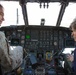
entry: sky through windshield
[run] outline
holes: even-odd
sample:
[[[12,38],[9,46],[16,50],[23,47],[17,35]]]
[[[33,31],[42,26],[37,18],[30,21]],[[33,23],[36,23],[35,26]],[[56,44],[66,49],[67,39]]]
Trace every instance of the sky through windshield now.
[[[39,3],[27,3],[27,12],[29,25],[40,25],[42,17],[43,18],[45,19],[45,26],[56,26],[56,24],[59,13],[61,5],[60,3],[49,3],[49,7],[47,8],[42,7],[42,8],[39,7]],[[17,25],[25,25],[24,22],[22,12],[21,5],[20,7],[19,2],[12,1],[8,2],[10,1],[1,1],[0,3],[4,6],[5,14],[5,20],[2,25],[2,26]],[[69,3],[69,4],[66,8],[62,21],[60,26],[65,27],[69,27],[70,24],[76,16],[75,13],[76,15],[76,9],[75,11],[76,3]],[[71,12],[70,10],[71,8]],[[17,13],[18,11],[18,15]]]

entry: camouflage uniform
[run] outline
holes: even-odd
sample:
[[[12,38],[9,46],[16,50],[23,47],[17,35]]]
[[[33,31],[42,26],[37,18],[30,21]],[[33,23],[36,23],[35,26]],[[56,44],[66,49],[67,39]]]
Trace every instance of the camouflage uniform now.
[[[6,38],[4,33],[2,32],[0,32],[0,63],[2,67],[2,68],[4,71],[5,72],[11,71],[12,70],[18,67],[22,64],[23,56],[23,48],[20,46],[13,47],[9,45],[6,41]]]

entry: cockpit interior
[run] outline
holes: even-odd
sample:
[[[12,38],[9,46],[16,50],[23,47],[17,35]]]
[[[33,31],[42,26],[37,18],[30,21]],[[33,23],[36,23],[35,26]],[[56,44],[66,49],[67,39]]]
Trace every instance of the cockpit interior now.
[[[75,17],[75,10],[76,0],[0,0],[0,3],[4,5],[6,7],[5,3],[6,4],[7,2],[7,6],[8,11],[7,14],[5,13],[6,16],[5,17],[9,14],[10,16],[9,15],[10,19],[8,21],[11,21],[11,23],[7,23],[7,25],[6,26],[6,22],[0,27],[0,31],[4,32],[6,37],[7,38],[10,45],[13,46],[17,46],[19,45],[23,47],[24,51],[23,65],[22,63],[21,67],[22,71],[21,75],[73,75],[71,64],[71,63],[67,61],[66,56],[67,53],[73,53],[75,46],[75,42],[71,35],[71,30],[69,28],[70,24]],[[13,6],[14,9],[12,9],[13,11],[15,8],[17,4],[18,6],[19,4],[20,12],[21,12],[19,16],[18,8],[17,10],[15,10],[15,16],[13,17],[10,17],[12,16],[14,12],[12,13],[11,10],[10,12],[11,8],[9,8],[9,7]],[[18,2],[17,3],[15,6],[14,4],[14,2]],[[13,3],[12,5],[10,5],[12,1]],[[16,23],[13,23],[14,21],[14,18]],[[11,18],[13,18],[13,20],[11,20]],[[6,19],[7,22],[7,18],[4,18]],[[19,17],[22,16],[21,18]],[[11,15],[10,14],[13,13]],[[65,19],[65,23],[64,21]],[[36,7],[38,8],[35,8]],[[6,9],[5,10],[6,12]]]

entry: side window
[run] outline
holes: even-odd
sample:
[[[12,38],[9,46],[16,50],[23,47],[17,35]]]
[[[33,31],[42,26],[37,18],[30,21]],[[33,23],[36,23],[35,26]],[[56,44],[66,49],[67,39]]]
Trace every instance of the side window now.
[[[5,20],[2,24],[2,26],[6,26],[15,25],[24,25],[23,14],[22,13],[22,9],[20,5],[19,6],[19,2],[16,2],[12,1],[14,2],[10,1],[11,2],[5,1],[1,1],[2,6],[3,4],[4,10],[4,16]],[[13,7],[13,5],[14,5],[14,6]]]

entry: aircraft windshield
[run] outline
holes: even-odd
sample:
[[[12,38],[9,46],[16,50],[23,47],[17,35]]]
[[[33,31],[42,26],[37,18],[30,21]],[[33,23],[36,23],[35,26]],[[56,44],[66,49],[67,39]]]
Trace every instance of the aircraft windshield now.
[[[48,9],[47,7],[44,8],[43,4],[41,8],[40,9],[39,3],[28,3],[26,4],[27,8],[27,12],[28,20],[29,25],[40,25],[41,21],[41,19],[44,19],[45,20],[45,24],[43,25],[48,26],[56,26],[57,21],[61,6],[61,3],[55,2],[57,3],[54,3],[50,2],[49,5]],[[2,25],[2,26],[17,25],[25,25],[24,22],[22,12],[21,5],[20,7],[19,2],[12,1],[8,2],[10,1],[1,1],[0,3],[4,6],[5,14],[5,20]],[[70,24],[76,16],[76,12],[75,7],[76,7],[76,3],[68,3],[70,4],[66,7],[65,12],[62,19],[60,26],[65,27],[69,27]]]

